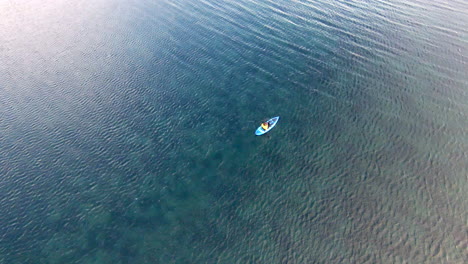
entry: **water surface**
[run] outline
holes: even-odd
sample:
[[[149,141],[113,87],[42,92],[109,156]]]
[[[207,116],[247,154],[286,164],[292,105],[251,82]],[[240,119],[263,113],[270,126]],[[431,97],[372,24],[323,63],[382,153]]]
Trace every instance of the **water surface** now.
[[[76,1],[54,1],[4,2],[0,8],[0,263],[394,263],[468,263],[468,74],[468,4],[464,1],[268,1],[264,0],[180,1]],[[282,117],[276,128],[263,137],[256,137],[253,132],[263,119],[278,115]]]

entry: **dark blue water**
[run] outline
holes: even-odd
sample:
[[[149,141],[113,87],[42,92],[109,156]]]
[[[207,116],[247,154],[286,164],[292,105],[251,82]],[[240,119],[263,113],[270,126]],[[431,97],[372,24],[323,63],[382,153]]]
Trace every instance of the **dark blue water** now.
[[[139,1],[76,1],[54,1],[4,2],[0,6],[0,263],[414,263],[467,263],[468,255],[468,3],[462,0],[450,1],[385,0],[379,1],[228,1]],[[282,118],[276,127],[266,135],[258,138],[253,133],[263,119],[278,115]]]

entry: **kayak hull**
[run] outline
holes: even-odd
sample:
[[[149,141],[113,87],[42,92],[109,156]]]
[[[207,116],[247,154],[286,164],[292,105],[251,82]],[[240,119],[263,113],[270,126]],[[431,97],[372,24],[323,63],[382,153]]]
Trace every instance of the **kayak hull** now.
[[[279,116],[272,118],[265,122],[268,122],[270,124],[268,129],[266,130],[264,130],[261,126],[257,128],[256,132],[255,130],[255,135],[260,136],[270,131],[277,123],[279,119]]]

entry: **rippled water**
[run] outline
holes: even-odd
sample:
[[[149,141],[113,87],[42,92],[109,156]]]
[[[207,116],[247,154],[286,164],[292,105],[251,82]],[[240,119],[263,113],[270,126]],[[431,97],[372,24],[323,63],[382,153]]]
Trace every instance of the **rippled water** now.
[[[265,0],[143,1],[77,0],[10,2],[0,2],[0,263],[383,263],[468,263],[468,3],[462,0],[448,1],[397,0],[363,1],[271,1]],[[278,115],[282,118],[274,130],[262,137],[253,136],[256,128],[263,119]]]

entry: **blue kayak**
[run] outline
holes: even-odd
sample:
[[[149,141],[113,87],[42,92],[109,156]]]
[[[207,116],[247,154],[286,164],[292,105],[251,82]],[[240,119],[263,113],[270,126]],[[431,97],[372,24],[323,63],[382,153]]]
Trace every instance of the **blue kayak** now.
[[[262,128],[262,126],[258,127],[256,131],[255,132],[256,135],[259,136],[264,134],[268,132],[275,126],[279,119],[279,116],[271,118],[267,121],[265,121],[269,124],[267,129]]]

